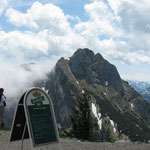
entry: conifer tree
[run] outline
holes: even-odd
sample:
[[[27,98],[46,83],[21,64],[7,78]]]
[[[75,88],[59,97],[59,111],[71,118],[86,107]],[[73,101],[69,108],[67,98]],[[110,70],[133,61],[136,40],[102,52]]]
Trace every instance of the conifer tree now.
[[[72,129],[71,133],[73,137],[84,140],[92,141],[93,133],[93,128],[95,125],[95,120],[92,118],[91,113],[91,107],[90,105],[91,97],[88,92],[88,91],[84,89],[84,92],[81,94],[83,95],[79,94],[76,96],[76,106],[72,109],[74,109],[74,114],[72,118],[71,116],[72,125]]]

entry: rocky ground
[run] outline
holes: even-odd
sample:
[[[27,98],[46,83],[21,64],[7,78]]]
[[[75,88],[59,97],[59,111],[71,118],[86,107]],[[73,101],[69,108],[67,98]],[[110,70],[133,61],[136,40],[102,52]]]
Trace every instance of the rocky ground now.
[[[130,142],[126,142],[108,143],[104,142],[100,143],[90,142],[82,142],[78,140],[68,139],[60,139],[60,149],[58,144],[52,145],[45,147],[41,148],[43,147],[33,148],[36,150],[149,150],[150,148],[150,144],[141,143],[135,142],[136,143]],[[8,147],[8,140],[10,132],[2,131],[0,131],[0,150],[21,150],[22,141],[14,142],[10,143]],[[23,150],[30,150],[30,145],[29,140],[24,140],[23,146]]]

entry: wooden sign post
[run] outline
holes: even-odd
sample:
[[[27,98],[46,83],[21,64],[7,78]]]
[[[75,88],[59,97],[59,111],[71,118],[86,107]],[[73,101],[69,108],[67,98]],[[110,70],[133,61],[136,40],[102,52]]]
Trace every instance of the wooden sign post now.
[[[23,139],[30,138],[31,146],[31,150],[35,147],[47,145],[55,143],[59,143],[59,137],[53,107],[50,97],[48,96],[46,92],[39,88],[31,88],[22,96],[18,104],[12,127],[10,138],[10,142],[18,140],[22,140],[23,141]],[[23,146],[23,142],[22,143],[22,148]]]

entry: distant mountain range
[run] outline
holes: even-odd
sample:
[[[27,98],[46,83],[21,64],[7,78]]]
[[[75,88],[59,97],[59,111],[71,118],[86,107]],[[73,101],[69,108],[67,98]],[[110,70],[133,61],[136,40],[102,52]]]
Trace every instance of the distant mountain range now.
[[[145,82],[133,80],[127,80],[127,81],[129,84],[130,85],[138,92],[140,93],[144,91],[145,90],[150,87],[150,83],[149,82]]]
[[[150,101],[150,87],[148,88],[142,92],[141,93],[142,97],[148,101],[149,103]]]
[[[137,81],[127,80],[130,85],[139,93],[141,94],[144,99],[146,99],[149,103],[150,101],[150,83],[148,82],[143,82]]]

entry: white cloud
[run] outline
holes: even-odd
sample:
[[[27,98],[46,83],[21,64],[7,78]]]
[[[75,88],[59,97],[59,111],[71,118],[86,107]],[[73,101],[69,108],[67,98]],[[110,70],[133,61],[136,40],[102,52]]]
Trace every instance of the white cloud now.
[[[121,23],[126,31],[131,33],[132,32],[133,34],[140,33],[138,34],[150,32],[148,26],[150,24],[150,20],[148,16],[149,16],[150,12],[149,11],[150,5],[146,5],[146,3],[145,2],[145,6],[143,9],[142,5],[143,7],[143,1],[139,1],[135,3],[122,2],[119,8],[118,15],[119,15],[121,19]]]
[[[8,106],[10,106],[12,103],[17,102],[20,100],[18,99],[13,99],[11,98],[21,97],[24,92],[28,89],[32,87],[34,82],[37,82],[41,80],[46,79],[46,74],[52,66],[49,63],[48,67],[47,65],[30,64],[26,65],[18,65],[20,64],[5,62],[2,58],[0,61],[1,75],[0,82],[0,86],[4,88],[4,93],[6,96],[8,100],[12,100],[11,101],[7,101]],[[28,70],[26,69],[28,66]]]
[[[52,4],[46,4],[44,5],[39,2],[36,2],[28,9],[26,13],[22,13],[16,10],[12,9],[8,9],[6,15],[11,23],[17,26],[24,26],[38,30],[38,38],[43,41],[47,46],[47,48],[43,48],[46,54],[62,54],[58,51],[66,52],[70,51],[74,51],[73,48],[84,47],[89,47],[94,50],[98,52],[99,47],[101,53],[109,57],[116,58],[124,61],[128,61],[131,63],[136,62],[136,58],[140,61],[144,62],[148,60],[149,56],[144,57],[137,51],[143,50],[149,52],[149,34],[147,34],[150,29],[150,23],[144,19],[145,11],[143,11],[143,5],[141,0],[137,2],[136,0],[131,1],[127,0],[109,0],[109,5],[100,0],[96,0],[84,6],[86,12],[90,18],[87,22],[82,22],[78,17],[79,23],[75,25],[75,29],[71,28],[67,19],[77,19],[69,15],[65,15],[62,9]],[[123,37],[128,38],[128,41],[119,41]],[[140,23],[137,18],[142,16],[143,20]],[[43,40],[43,37],[39,38],[39,32],[45,36]],[[135,53],[138,56],[133,59],[132,57]],[[110,6],[115,13],[110,10],[109,6]],[[93,46],[89,44],[93,41]],[[146,6],[146,10],[150,7]],[[135,12],[137,11],[136,16],[135,18]],[[143,33],[145,30],[146,34]],[[127,60],[127,55],[129,57]],[[146,0],[143,1],[146,2]]]
[[[150,13],[149,11],[150,7],[150,3],[146,0],[141,0],[137,1],[133,0],[132,1],[126,0],[122,0],[122,1],[119,6],[118,11],[118,15],[120,18],[120,22],[118,22],[121,26],[124,31],[124,33],[128,38],[128,42],[127,42],[129,49],[130,47],[129,52],[135,54],[140,62],[150,62],[150,46],[149,42],[150,34],[150,29],[149,27],[150,23],[150,19],[149,17]],[[133,61],[134,59],[136,63],[136,57],[135,58],[131,58],[131,62],[135,62]],[[141,49],[143,52],[143,54],[140,53]],[[132,56],[134,57],[134,55]]]
[[[68,19],[68,15],[65,15],[61,9],[57,6],[54,5],[50,3],[44,5],[39,2],[35,2],[25,13],[22,13],[17,10],[13,9],[12,8],[7,10],[6,15],[8,18],[9,22],[16,26],[20,27],[24,26],[28,28],[30,28],[23,32],[19,31],[6,32],[2,31],[0,33],[0,52],[3,53],[3,57],[12,58],[10,59],[18,60],[18,62],[22,62],[28,60],[43,59],[53,57],[68,56],[72,55],[75,50],[80,47],[86,47],[87,43],[86,39],[83,37],[75,33],[73,29],[71,28],[67,19]],[[69,16],[69,18],[74,19],[73,17]],[[76,16],[75,19],[79,19]]]
[[[45,29],[50,29],[50,31],[54,34],[59,34],[57,35],[65,34],[69,29],[69,23],[67,22],[67,18],[64,14],[62,10],[58,7],[50,3],[44,5],[39,2],[34,2],[30,9],[28,9],[26,13],[22,13],[16,10],[12,9],[12,8],[7,10],[6,15],[8,18],[9,22],[19,27],[22,26],[28,27],[28,28],[40,30]]]
[[[8,0],[0,0],[0,16],[4,10],[7,6],[8,4]]]
[[[121,4],[121,0],[108,0],[110,6],[114,12],[116,14],[117,14],[119,5]]]
[[[90,18],[93,20],[100,18],[105,18],[106,16],[107,15],[109,14],[109,11],[107,6],[104,2],[95,0],[93,3],[86,4],[84,7],[86,12],[89,13]],[[102,15],[106,15],[104,16]]]
[[[110,37],[110,36],[112,37],[116,36],[117,37],[122,35],[122,31],[118,28],[115,26],[114,19],[116,19],[114,15],[110,10],[108,6],[103,2],[101,1],[95,0],[93,3],[87,4],[84,6],[85,10],[89,15],[90,16],[90,20],[86,22],[81,23],[77,25],[76,24],[76,28],[80,33],[82,29],[83,31],[87,30],[93,34],[98,35],[105,34]]]
[[[8,9],[6,14],[10,22],[15,25],[19,27],[20,26],[27,26],[28,27],[37,29],[38,27],[38,25],[33,21],[32,21],[31,17],[28,17],[27,15],[15,10],[11,8],[12,9]]]
[[[1,31],[0,34],[0,47],[1,57],[4,57],[10,59],[15,60],[19,62],[24,62],[24,61],[29,59],[29,60],[33,58],[33,59],[44,56],[47,56],[48,50],[48,45],[44,38],[42,34],[40,33],[37,35],[31,32],[24,32],[14,31],[6,33],[6,32]]]
[[[142,1],[142,0],[137,1],[133,0],[109,0],[107,4],[100,0],[96,0],[91,3],[86,5],[85,4],[85,9],[88,14],[89,14],[90,18],[90,20],[86,22],[82,22],[76,26],[77,31],[87,36],[91,36],[92,41],[97,41],[95,46],[97,52],[97,48],[98,46],[101,50],[100,52],[106,56],[107,57],[112,58],[119,59],[128,63],[135,63],[146,62],[150,63],[150,46],[149,44],[150,32],[149,22],[150,20],[148,16],[150,7],[147,0]],[[104,39],[102,40],[97,39],[93,40],[94,35],[97,37],[104,35]],[[109,6],[111,7],[113,11],[110,10]],[[119,39],[127,39],[123,41]],[[140,53],[142,49],[143,53]]]
[[[5,34],[7,38],[1,38],[3,42],[11,43],[4,47],[7,52],[7,56],[13,54],[15,49],[16,53],[20,52],[19,53],[22,57],[29,58],[36,57],[40,55],[42,57],[49,57],[53,55],[60,56],[67,56],[71,55],[78,48],[87,47],[101,53],[106,57],[117,59],[130,63],[145,62],[149,62],[150,53],[149,34],[141,34],[136,25],[139,24],[135,17],[134,10],[139,10],[137,14],[142,14],[141,9],[144,8],[140,5],[140,2],[124,0],[109,0],[109,5],[100,0],[96,0],[84,6],[86,12],[90,17],[88,21],[82,22],[79,18],[68,15],[63,13],[63,10],[53,4],[46,4],[44,5],[39,2],[35,2],[26,12],[27,13],[22,13],[16,10],[12,9],[8,9],[6,15],[8,18],[9,22],[17,26],[24,26],[35,30],[28,32],[30,31],[22,32],[16,31]],[[78,19],[79,21],[74,28],[71,28],[67,19]],[[149,27],[150,29],[148,21],[145,25],[148,31]],[[125,38],[129,40],[125,41],[120,40],[120,38]],[[109,6],[110,6],[115,13],[110,10]],[[139,52],[143,49],[143,53]],[[131,17],[127,16],[131,14]],[[134,30],[132,28],[135,26]],[[149,55],[144,55],[148,53]]]

